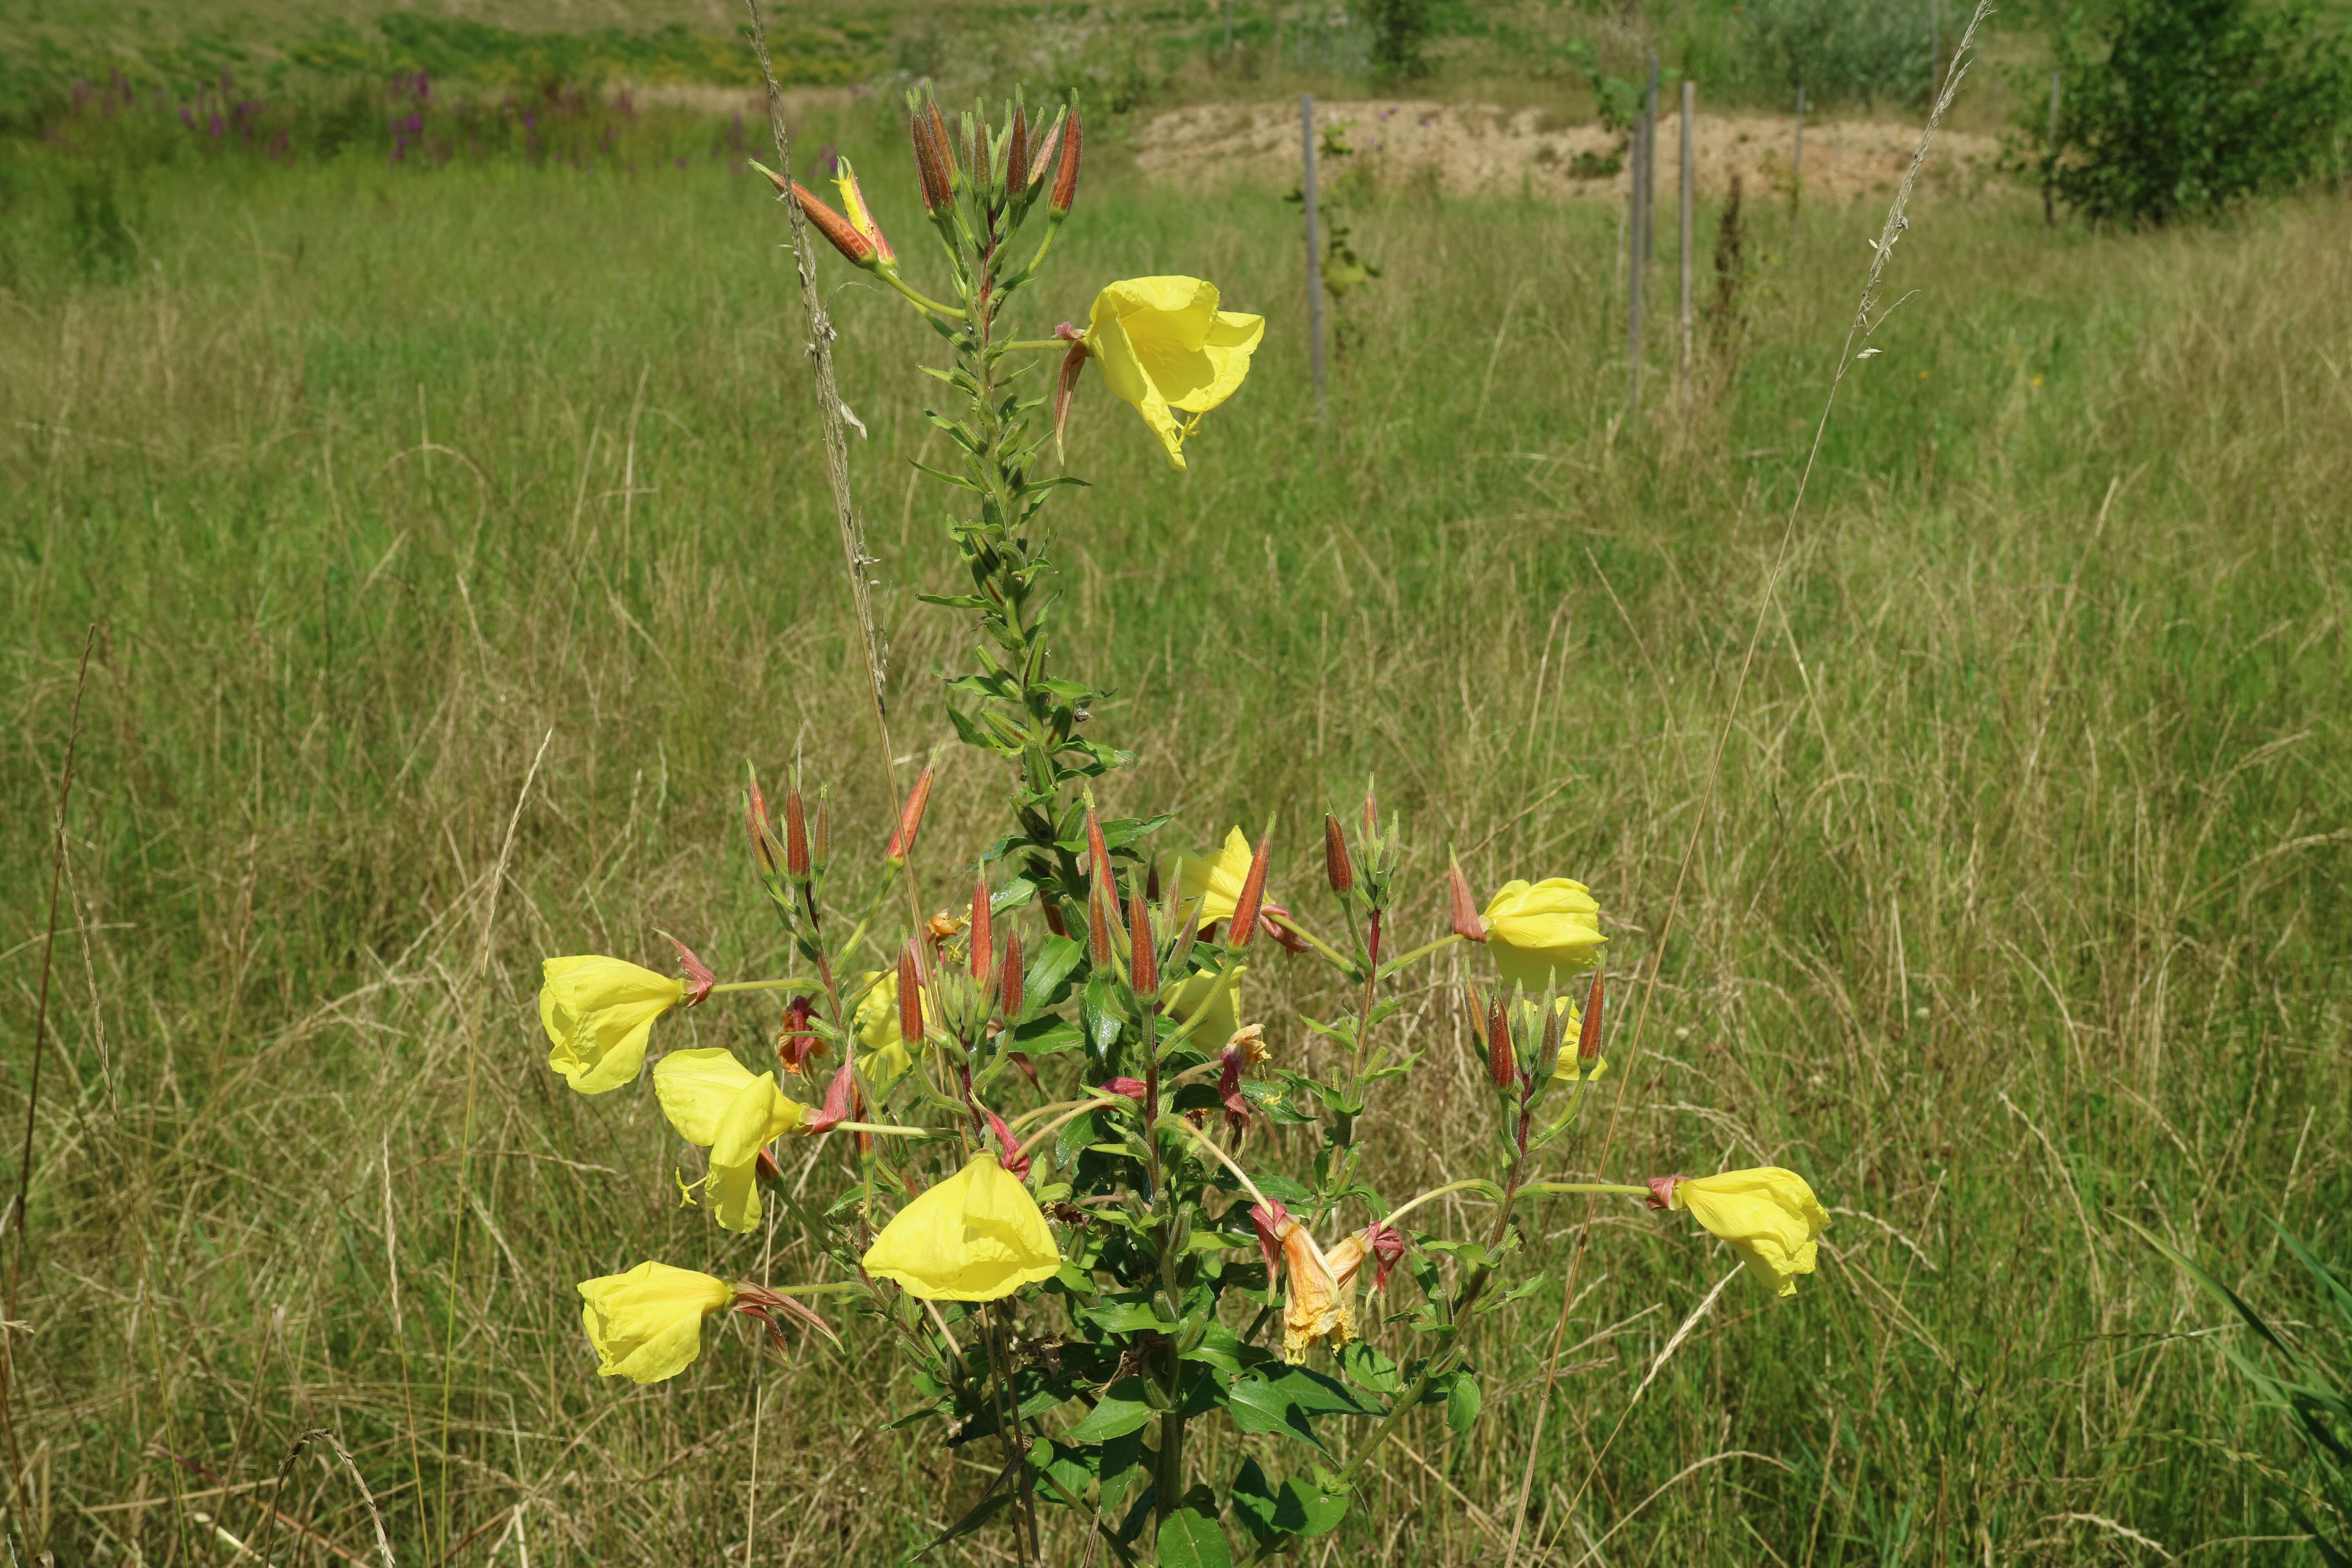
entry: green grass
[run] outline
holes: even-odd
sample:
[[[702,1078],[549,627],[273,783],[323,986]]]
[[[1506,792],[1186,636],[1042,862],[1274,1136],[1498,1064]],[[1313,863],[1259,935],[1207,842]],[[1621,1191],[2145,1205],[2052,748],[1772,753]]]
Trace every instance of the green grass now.
[[[1632,974],[1663,924],[1719,725],[1732,725],[1608,1178],[1784,1163],[1836,1210],[1822,1271],[1792,1303],[1737,1279],[1580,1486],[1666,1336],[1729,1266],[1681,1221],[1607,1210],[1544,1432],[1531,1536],[1566,1562],[1655,1564],[2137,1561],[2207,1543],[2294,1533],[2275,1493],[2230,1455],[2276,1447],[2209,1346],[2219,1320],[2118,1222],[2129,1215],[2235,1281],[2263,1268],[2266,1216],[2341,1259],[2348,1014],[2345,496],[2351,447],[2352,215],[2339,202],[2251,213],[2235,226],[2130,239],[2049,233],[2025,203],[1922,204],[1889,276],[1902,301],[1846,381],[1745,699],[1727,708],[1877,214],[1813,211],[1791,242],[1783,213],[1750,209],[1760,252],[1735,346],[1685,420],[1659,352],[1642,418],[1616,430],[1623,369],[1611,214],[1412,193],[1369,202],[1354,237],[1387,275],[1351,303],[1329,420],[1313,423],[1290,208],[1264,190],[1192,196],[1135,185],[1100,158],[1034,323],[1081,318],[1093,286],[1116,275],[1214,277],[1270,336],[1245,388],[1170,476],[1119,406],[1087,384],[1072,427],[1075,469],[1095,482],[1059,502],[1066,649],[1124,698],[1096,722],[1143,758],[1112,805],[1177,812],[1186,842],[1278,819],[1277,885],[1311,910],[1313,813],[1376,771],[1412,847],[1408,925],[1442,930],[1448,843],[1480,883],[1574,874],[1591,882]],[[53,800],[84,629],[96,623],[37,1124],[16,1405],[39,1531],[64,1562],[224,1563],[262,1528],[247,1494],[197,1495],[275,1476],[290,1443],[325,1426],[352,1448],[405,1562],[711,1563],[740,1550],[751,1473],[752,1352],[731,1330],[677,1383],[646,1392],[602,1384],[578,1327],[572,1283],[643,1257],[755,1274],[761,1247],[673,1205],[675,1148],[643,1092],[583,1100],[544,1067],[531,1000],[541,955],[661,956],[656,926],[750,973],[775,955],[741,861],[735,792],[747,757],[772,779],[796,754],[843,810],[843,853],[880,844],[886,810],[848,639],[838,549],[819,478],[778,212],[709,163],[635,176],[505,167],[320,166],[120,176],[134,247],[86,278],[66,193],[32,185],[0,305],[0,607],[5,607],[5,1032],[30,1040]],[[915,1543],[986,1478],[923,1433],[877,1428],[911,1402],[880,1344],[770,1362],[760,1431],[760,1561],[874,1560]],[[845,394],[872,437],[856,446],[892,647],[894,727],[910,758],[949,740],[934,676],[960,658],[960,627],[911,600],[947,573],[917,458],[925,335],[890,299],[830,270]],[[1480,1516],[1507,1510],[1581,1209],[1538,1211],[1544,1289],[1490,1322],[1486,1418],[1451,1439],[1433,1417],[1389,1451],[1332,1561],[1500,1561]],[[1426,1061],[1367,1134],[1381,1190],[1402,1197],[1475,1159],[1475,1069],[1436,985],[1404,1017]],[[926,837],[929,897],[990,830],[995,781],[952,750]],[[341,1468],[305,1458],[281,1506],[345,1550],[368,1528]],[[756,1048],[763,1013],[713,1005],[663,1035]],[[923,255],[895,153],[874,165],[892,233]],[[1321,994],[1303,967],[1255,992],[1270,1017]],[[773,1236],[777,1278],[804,1265],[791,1211]],[[2271,1562],[2287,1549],[2238,1541],[2199,1563]],[[270,1558],[330,1560],[282,1524]],[[470,1215],[456,1211],[471,1084]],[[26,1092],[28,1052],[7,1057],[5,1108]]]

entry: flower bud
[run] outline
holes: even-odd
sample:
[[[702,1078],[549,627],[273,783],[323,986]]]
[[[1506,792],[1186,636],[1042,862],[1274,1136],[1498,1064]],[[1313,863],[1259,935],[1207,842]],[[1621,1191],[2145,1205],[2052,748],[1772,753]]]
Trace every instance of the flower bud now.
[[[1017,1020],[1023,1009],[1024,978],[1022,948],[1017,929],[1007,932],[1004,943],[998,984],[1002,1014],[1008,1023]]]
[[[1271,830],[1258,843],[1235,904],[1228,932],[1228,946],[1236,950],[1246,948],[1255,936],[1264,900],[1265,880],[1270,860]]]
[[[1449,860],[1449,895],[1453,929],[1456,934],[1469,941],[1484,942],[1488,939],[1485,921],[1458,861]]]
[[[1578,1049],[1579,1062],[1589,1064],[1597,1058],[1601,1047],[1603,1002],[1602,972],[1596,968],[1582,1016]]]
[[[1066,216],[1073,204],[1079,171],[1081,153],[1081,129],[1080,117],[1074,101],[1067,118],[1061,141],[1059,164],[1049,202],[1049,216],[1057,221]]]
[[[1486,1023],[1490,1080],[1498,1089],[1510,1089],[1517,1081],[1517,1068],[1506,1009],[1500,998],[1489,1000]]]
[[[953,138],[934,98],[927,100],[930,135],[946,183],[950,191],[962,183],[965,172],[958,165]]]
[[[1065,116],[1058,118],[1033,152],[1025,174],[1024,188],[1034,187],[1043,180],[1047,170],[1054,163],[1064,130]]]
[[[751,787],[747,810],[748,830],[756,862],[764,876],[773,876],[778,868],[774,841],[763,795],[755,782]]]
[[[915,942],[910,939],[902,948],[897,969],[897,1000],[900,1037],[904,1042],[919,1045],[925,1037],[919,969]]]
[[[1328,882],[1334,893],[1345,896],[1355,887],[1355,871],[1347,848],[1343,832],[1335,816],[1327,812],[1324,828],[1324,845]]]
[[[1366,842],[1370,842],[1376,833],[1378,823],[1378,811],[1375,794],[1372,782],[1368,779],[1367,792],[1362,807],[1363,831]]]
[[[785,803],[786,810],[785,862],[788,874],[797,880],[808,879],[812,868],[806,826],[803,797],[797,786],[788,790]]]
[[[1017,191],[1023,187],[1028,159],[1028,127],[1024,106],[1016,105],[1008,137],[1006,164],[1006,182]]]
[[[1543,1004],[1544,1012],[1541,1042],[1530,1078],[1532,1083],[1538,1085],[1548,1083],[1558,1063],[1563,1044],[1566,1009],[1565,999],[1556,1000],[1547,995]]]
[[[877,262],[877,254],[872,242],[860,233],[840,214],[835,211],[796,181],[791,186],[793,198],[806,217],[849,262],[862,268],[872,269]]]
[[[698,1005],[705,999],[716,983],[715,973],[692,952],[676,939],[664,932],[665,938],[670,941],[680,956],[681,967],[686,971],[686,986],[682,1005],[691,1007]]]
[[[927,216],[935,216],[951,203],[951,187],[941,164],[941,153],[932,142],[929,119],[919,110],[909,117],[908,129],[916,155],[919,184]]]
[[[830,819],[829,795],[821,792],[814,829],[812,849],[812,866],[815,872],[822,873],[830,861]]]
[[[896,268],[895,253],[872,216],[850,163],[845,158],[838,160],[838,173],[835,183],[843,200],[845,216],[849,225],[873,247],[878,264],[885,268]]]
[[[974,980],[985,980],[993,964],[992,923],[990,891],[985,878],[976,880],[972,899],[969,927],[970,972]]]
[[[1143,889],[1130,886],[1128,917],[1130,941],[1129,974],[1130,986],[1139,996],[1150,997],[1159,990],[1159,965],[1149,906],[1146,902]]]
[[[1110,860],[1105,837],[1102,832],[1097,812],[1089,805],[1086,819],[1086,830],[1089,858],[1087,870],[1090,878],[1099,883],[1110,873]]]
[[[1088,900],[1088,926],[1089,961],[1096,969],[1107,971],[1110,966],[1114,949],[1106,897],[1100,881],[1095,881],[1090,888]]]
[[[928,765],[919,776],[903,805],[900,819],[886,851],[886,858],[893,864],[903,862],[912,852],[933,784],[934,769]]]

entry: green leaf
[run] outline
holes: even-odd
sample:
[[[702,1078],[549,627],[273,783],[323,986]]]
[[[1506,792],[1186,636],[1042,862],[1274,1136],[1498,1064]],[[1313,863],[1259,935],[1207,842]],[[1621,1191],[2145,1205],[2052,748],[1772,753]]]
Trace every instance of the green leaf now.
[[[1227,1541],[1213,1518],[1190,1507],[1172,1511],[1162,1521],[1155,1542],[1159,1568],[1232,1568],[1233,1559]]]
[[[1396,1363],[1366,1342],[1358,1340],[1342,1348],[1337,1357],[1343,1373],[1351,1383],[1381,1394],[1394,1394],[1401,1391],[1402,1384]]]
[[[1171,1336],[1176,1332],[1176,1326],[1160,1318],[1150,1305],[1138,1302],[1114,1302],[1097,1308],[1079,1310],[1075,1315],[1111,1333],[1131,1333],[1152,1332]]]
[[[1066,1440],[1075,1443],[1099,1443],[1139,1430],[1154,1414],[1145,1395],[1142,1379],[1131,1376],[1116,1381],[1105,1390],[1094,1409],[1076,1426],[1063,1435]]]
[[[1077,1025],[1057,1016],[1045,1015],[1018,1026],[1011,1034],[1008,1047],[1034,1056],[1050,1055],[1075,1049],[1084,1043],[1084,1037]]]
[[[1234,1512],[1261,1545],[1283,1535],[1311,1537],[1327,1533],[1343,1521],[1350,1499],[1347,1491],[1332,1491],[1292,1479],[1274,1487],[1255,1458],[1244,1460],[1230,1491]]]
[[[1206,1325],[1201,1343],[1181,1354],[1183,1361],[1201,1363],[1229,1373],[1239,1373],[1243,1367],[1240,1354],[1244,1347],[1237,1334],[1221,1322],[1212,1321]]]
[[[1464,1368],[1454,1374],[1446,1403],[1446,1424],[1456,1434],[1466,1433],[1475,1423],[1483,1405],[1483,1394],[1475,1374]]]

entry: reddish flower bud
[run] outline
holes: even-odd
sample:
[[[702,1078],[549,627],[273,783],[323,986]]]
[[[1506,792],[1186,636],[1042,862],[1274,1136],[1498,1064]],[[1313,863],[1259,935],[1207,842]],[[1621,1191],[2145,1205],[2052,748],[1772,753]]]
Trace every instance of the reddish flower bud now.
[[[1057,121],[1033,153],[1025,173],[1024,188],[1034,186],[1042,181],[1047,170],[1053,163],[1058,149],[1064,128],[1061,121]]]
[[[1344,895],[1351,891],[1355,884],[1355,873],[1341,828],[1335,816],[1327,812],[1324,828],[1324,845],[1328,884],[1335,893]]]
[[[1091,964],[1097,969],[1108,970],[1112,962],[1113,945],[1105,897],[1099,882],[1091,887],[1088,899],[1088,954]]]
[[[1010,1128],[994,1110],[982,1107],[983,1113],[1001,1148],[1000,1163],[1003,1169],[1022,1180],[1027,1180],[1031,1168],[1031,1161],[1020,1152],[1021,1145]]]
[[[1375,835],[1378,822],[1378,810],[1372,783],[1368,779],[1367,792],[1362,809],[1364,837],[1368,843]]]
[[[1055,221],[1065,217],[1071,209],[1078,177],[1081,156],[1081,126],[1079,114],[1074,102],[1068,115],[1061,142],[1059,165],[1049,202],[1049,214]]]
[[[902,948],[897,969],[897,999],[899,1030],[902,1040],[911,1045],[919,1045],[925,1037],[919,969],[915,942],[910,940]]]
[[[794,181],[792,185],[793,197],[811,224],[820,231],[845,258],[861,268],[870,268],[876,262],[877,254],[875,246],[842,215],[836,212],[800,184]]]
[[[927,765],[916,782],[903,806],[899,821],[886,851],[886,858],[895,864],[905,860],[912,852],[932,788],[934,769]]]
[[[828,1088],[822,1108],[803,1121],[801,1130],[804,1134],[814,1135],[827,1131],[839,1123],[851,1119],[855,1091],[855,1074],[852,1061],[845,1058]]]
[[[786,798],[785,864],[788,873],[796,879],[804,879],[810,875],[811,862],[803,799],[798,787],[789,789]]]
[[[822,872],[830,861],[830,800],[821,794],[816,814],[812,846],[812,864],[816,871]]]
[[[1111,868],[1108,847],[1099,824],[1097,814],[1090,807],[1087,814],[1086,829],[1089,858],[1087,869],[1089,877],[1098,883],[1110,873]]]
[[[1509,1089],[1517,1082],[1518,1072],[1506,1008],[1501,1000],[1497,998],[1489,1002],[1486,1023],[1490,1079],[1497,1089]]]
[[[1676,1207],[1675,1188],[1685,1179],[1676,1176],[1648,1178],[1646,1184],[1651,1190],[1651,1195],[1645,1202],[1652,1210],[1668,1211]]]
[[[1265,1203],[1253,1205],[1248,1213],[1255,1230],[1267,1272],[1269,1288],[1275,1280],[1283,1239],[1295,1224],[1283,1204],[1270,1200]]]
[[[1148,1092],[1148,1086],[1140,1080],[1126,1077],[1116,1077],[1104,1083],[1100,1088],[1101,1091],[1130,1099],[1139,1104],[1143,1103]]]
[[[1068,323],[1063,323],[1058,333],[1072,342],[1061,366],[1054,396],[1053,424],[1057,457],[1062,456],[1067,422],[1075,389],[1084,366],[1090,355],[1090,351]]]
[[[762,793],[755,783],[751,787],[748,809],[748,830],[756,861],[764,876],[772,876],[778,870],[773,835]]]
[[[1487,941],[1486,928],[1465,878],[1456,861],[1449,861],[1449,894],[1453,929],[1456,934],[1471,941],[1484,942]]]
[[[909,117],[908,127],[917,159],[919,187],[927,216],[931,216],[949,205],[952,198],[950,184],[941,163],[941,155],[931,141],[928,118],[919,113]]]
[[[1002,1015],[1008,1023],[1017,1020],[1023,1009],[1024,975],[1022,948],[1018,932],[1015,929],[1006,934],[998,985]]]
[[[962,178],[963,171],[957,163],[954,140],[935,100],[927,99],[931,140],[940,158],[942,172],[950,189]]]
[[[1382,1290],[1394,1267],[1406,1252],[1407,1244],[1404,1236],[1393,1227],[1376,1223],[1367,1228],[1368,1247],[1376,1261],[1376,1271],[1372,1288],[1375,1292]]]
[[[1601,1024],[1603,1006],[1603,973],[1596,968],[1583,1012],[1578,1047],[1578,1058],[1580,1063],[1589,1064],[1598,1057],[1601,1040]]]
[[[1270,860],[1271,834],[1270,830],[1258,843],[1235,905],[1229,927],[1228,946],[1236,949],[1246,948],[1254,938],[1264,900],[1265,880]]]
[[[1024,108],[1016,106],[1007,142],[1006,176],[1008,184],[1017,190],[1025,173],[1028,155],[1028,129]]]
[[[664,936],[677,948],[685,974],[686,987],[684,1005],[688,1006],[697,1005],[706,998],[716,983],[715,973],[693,952],[675,938],[663,931]]]
[[[826,1049],[824,1042],[809,1028],[814,1010],[812,999],[805,995],[795,995],[786,1006],[783,1024],[779,1035],[777,1046],[781,1064],[786,1071],[797,1075],[803,1074],[810,1059]]]
[[[1130,942],[1129,963],[1130,987],[1139,995],[1148,996],[1157,993],[1160,984],[1158,957],[1148,907],[1142,889],[1130,886],[1128,917]]]
[[[992,922],[990,890],[985,878],[976,880],[972,900],[969,928],[970,973],[975,980],[985,980],[993,965]]]

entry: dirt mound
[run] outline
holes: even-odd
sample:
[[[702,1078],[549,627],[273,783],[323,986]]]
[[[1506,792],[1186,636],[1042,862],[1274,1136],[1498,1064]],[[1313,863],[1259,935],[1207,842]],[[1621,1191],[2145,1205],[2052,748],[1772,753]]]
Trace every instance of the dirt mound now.
[[[1341,135],[1356,163],[1383,183],[1433,177],[1449,187],[1558,199],[1623,197],[1629,184],[1620,137],[1592,124],[1567,124],[1551,111],[1408,100],[1338,100],[1317,104],[1318,132]],[[1180,182],[1240,176],[1296,183],[1301,161],[1297,106],[1286,103],[1202,105],[1160,114],[1143,131],[1136,161],[1147,174]],[[1885,194],[1898,182],[1917,143],[1916,124],[1846,120],[1805,124],[1801,169],[1807,195],[1840,201]],[[1795,144],[1792,117],[1700,114],[1695,118],[1696,189],[1701,196],[1722,193],[1737,172],[1749,198],[1790,189]],[[1999,145],[1990,135],[1940,132],[1923,179],[1971,187],[1990,176]],[[1661,117],[1658,188],[1662,206],[1674,200],[1678,178],[1679,116]]]

